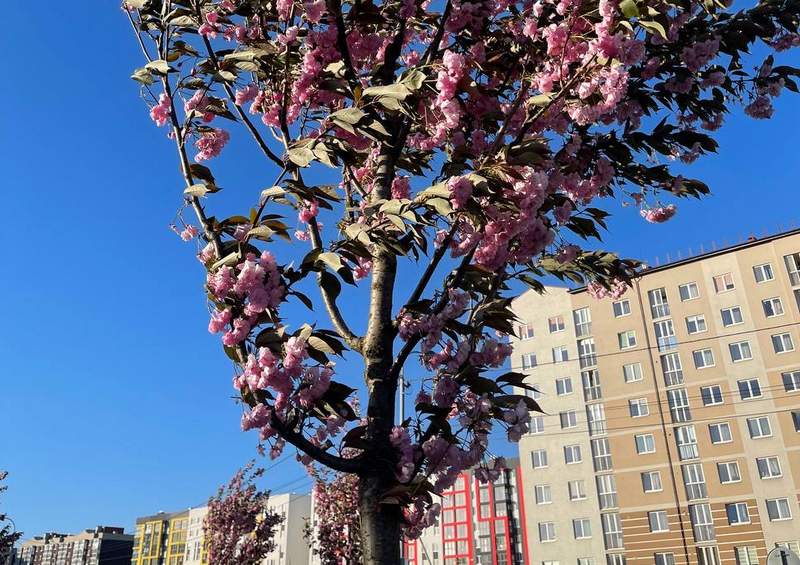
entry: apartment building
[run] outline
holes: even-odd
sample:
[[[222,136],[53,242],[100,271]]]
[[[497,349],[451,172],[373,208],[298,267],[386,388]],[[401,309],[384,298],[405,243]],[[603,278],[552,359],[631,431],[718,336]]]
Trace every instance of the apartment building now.
[[[208,554],[204,538],[203,523],[208,511],[207,505],[171,513],[160,512],[154,515],[138,518],[136,522],[136,534],[133,546],[131,565],[208,565]],[[307,494],[286,493],[270,495],[268,507],[271,511],[279,513],[283,518],[283,522],[277,526],[274,539],[276,548],[262,560],[262,565],[308,565],[309,557],[309,548],[303,537],[306,520],[310,517],[311,497]]]
[[[92,529],[88,529],[78,534],[45,533],[45,535],[33,538],[22,543],[11,561],[11,565],[129,565],[131,561],[131,552],[134,536],[124,534],[124,528],[101,526]]]
[[[526,508],[522,488],[519,460],[515,458],[507,461],[507,466],[496,481],[482,485],[470,470],[461,473],[452,488],[444,492],[441,500],[442,510],[438,525],[428,528],[418,540],[406,540],[403,545],[403,557],[405,565],[527,565],[532,562],[528,560],[527,536],[525,514]]]
[[[539,390],[533,394],[547,413],[534,415],[530,433],[519,443],[525,498],[528,502],[529,562],[546,565],[584,565],[765,564],[767,551],[780,544],[798,550],[800,535],[800,229],[642,271],[636,283],[618,300],[595,300],[583,289],[548,287],[543,295],[528,291],[514,302],[514,310],[521,321],[512,364]]]

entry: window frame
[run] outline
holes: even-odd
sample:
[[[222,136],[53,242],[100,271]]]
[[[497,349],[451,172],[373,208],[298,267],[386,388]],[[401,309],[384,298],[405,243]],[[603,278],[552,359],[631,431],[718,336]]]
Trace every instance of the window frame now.
[[[798,370],[794,370],[781,373],[782,384],[784,388],[784,392],[793,393],[800,392],[800,369],[796,369]]]
[[[556,391],[556,396],[567,396],[574,393],[574,389],[571,377],[560,377],[555,379]],[[559,391],[559,386],[561,382],[569,386],[563,386],[561,391]]]
[[[772,297],[761,300],[762,308],[765,318],[769,319],[779,317],[785,315],[785,309],[783,306],[781,297],[777,296],[778,297]],[[772,311],[772,314],[768,313],[767,308],[768,304]],[[775,307],[776,303],[778,306],[777,310]]]
[[[768,438],[773,437],[772,425],[768,415],[762,415],[746,419],[747,426],[750,437],[753,440],[764,439]],[[763,431],[762,421],[767,423],[768,433],[766,434],[761,434],[757,436],[753,436],[753,426],[751,426],[751,422],[758,422],[758,431],[761,432]]]
[[[720,462],[716,463],[718,476],[721,484],[725,485],[738,483],[742,481],[741,469],[737,460],[729,461]],[[724,467],[728,476],[727,480],[724,480],[722,470]],[[736,478],[732,479],[733,475],[729,472],[731,468],[735,469],[735,474]]]
[[[780,498],[768,499],[765,500],[765,505],[767,509],[767,515],[770,522],[788,521],[793,518],[788,497],[778,497]],[[782,516],[775,518],[772,517],[772,513],[770,509],[770,503],[774,503],[774,509],[779,510],[782,508],[780,502],[786,503],[784,507],[788,515]]]
[[[729,272],[716,275],[715,274],[712,278],[713,285],[717,294],[728,292],[735,290],[736,286],[733,277],[732,272]],[[725,288],[720,288],[720,285],[718,283],[718,279],[722,279],[722,282]]]
[[[684,317],[688,335],[694,335],[708,332],[708,327],[707,322],[705,318],[705,315],[701,313]],[[693,330],[689,323],[695,323],[695,329]],[[702,322],[702,329],[700,329],[700,322]]]
[[[656,452],[655,438],[654,434],[650,433],[645,433],[641,434],[634,434],[634,443],[636,452],[638,455],[642,455],[651,454]],[[640,450],[640,437],[642,440],[641,446],[644,450]],[[647,437],[650,440],[648,445]]]
[[[685,302],[697,299],[700,297],[699,288],[699,284],[698,286],[695,280],[690,282],[678,285],[679,295],[681,302]],[[687,290],[686,294],[687,298],[684,298],[683,288]],[[691,288],[696,293],[692,296]]]
[[[618,341],[620,350],[623,351],[631,349],[637,346],[637,339],[635,330],[626,330],[617,333]],[[625,340],[623,343],[623,337]]]
[[[713,385],[701,386],[699,390],[700,391],[701,401],[704,407],[712,406],[716,406],[724,404],[724,397],[721,386],[722,385],[717,384]],[[706,395],[706,391],[709,391],[709,396]],[[711,400],[710,402],[705,401],[707,398]]]
[[[710,442],[714,445],[718,445],[725,444],[733,442],[733,438],[732,429],[728,421],[722,421],[718,422],[713,422],[708,424],[709,436]],[[720,430],[725,429],[727,430],[728,439],[723,439],[723,434],[719,433],[720,441],[714,441],[714,436],[711,430],[716,429]]]
[[[622,299],[612,303],[612,312],[615,318],[620,318],[625,317],[631,315],[632,311],[629,299]],[[621,306],[619,307],[620,313],[617,312],[617,305]],[[625,311],[625,307],[627,307],[627,311]]]
[[[737,389],[740,396],[740,400],[745,401],[763,399],[763,391],[760,385],[760,380],[756,377],[750,377],[752,378],[737,380]],[[747,395],[744,394],[746,390]]]
[[[766,263],[755,265],[752,268],[754,275],[754,281],[758,284],[771,281],[775,279],[774,270],[771,263]],[[761,272],[763,278],[759,279],[759,272]],[[769,276],[767,277],[763,275],[768,272]]]
[[[643,373],[642,366],[641,362],[635,362],[633,363],[623,364],[623,379],[626,384],[642,381],[643,379]],[[639,367],[633,371],[634,378],[629,378],[629,373],[627,370],[628,367]]]
[[[791,332],[784,332],[784,333],[772,335],[771,338],[772,343],[775,354],[780,355],[787,353],[793,352],[795,349],[794,340],[793,340]],[[785,348],[785,340],[783,339],[780,341],[782,349],[779,352],[776,343],[776,338],[787,338],[790,348]]]
[[[729,307],[720,309],[720,313],[722,325],[724,328],[740,325],[744,323],[744,319],[742,310],[739,305]],[[726,323],[725,316],[726,313],[728,313],[730,317],[730,323]],[[737,322],[735,318],[734,313],[738,313],[739,319]]]
[[[728,344],[728,348],[732,363],[738,363],[751,360],[753,359],[752,347],[749,340],[744,340],[740,341],[734,342]],[[734,350],[738,351],[739,358],[734,355]],[[747,356],[744,355],[746,351]]]
[[[650,533],[662,533],[670,531],[668,514],[666,510],[648,511],[648,522]],[[656,517],[656,525],[660,529],[653,529],[654,522],[653,517]],[[661,518],[663,515],[663,523]],[[665,526],[662,529],[662,524]]]
[[[652,471],[647,471],[641,472],[641,479],[643,491],[646,494],[654,493],[663,491],[663,483],[660,470],[654,470]],[[647,489],[646,476],[650,483],[650,489]],[[656,481],[658,484],[658,488],[654,488]],[[657,478],[654,482],[653,478]]]
[[[755,459],[757,471],[760,479],[763,480],[771,480],[783,478],[782,465],[778,456],[765,456],[763,457],[758,457]],[[774,467],[770,462],[775,462],[777,469],[777,474],[773,474]],[[767,473],[762,472],[765,469]],[[762,461],[764,464],[762,467]]]
[[[746,502],[735,502],[731,503],[726,503],[725,506],[726,517],[728,521],[728,526],[735,526],[751,524],[751,518],[749,512],[749,508]]]
[[[560,332],[565,331],[565,323],[563,315],[559,315],[548,318],[548,330],[551,334]]]
[[[716,365],[713,349],[709,347],[693,351],[692,354],[694,363],[697,370],[701,370],[715,367]],[[701,367],[697,363],[697,354],[701,354],[704,363]],[[706,359],[705,352],[710,353],[710,363],[705,365]]]

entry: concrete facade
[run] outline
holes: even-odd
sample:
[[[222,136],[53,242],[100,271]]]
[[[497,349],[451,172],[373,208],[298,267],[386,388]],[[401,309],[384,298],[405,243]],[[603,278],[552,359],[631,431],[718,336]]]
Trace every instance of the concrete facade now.
[[[268,504],[270,510],[279,514],[283,517],[283,521],[278,527],[275,537],[276,548],[262,561],[262,565],[308,565],[310,557],[309,546],[304,536],[306,524],[311,516],[311,494],[284,493],[271,495]]]
[[[17,551],[11,563],[15,565],[129,565],[131,561],[131,554],[134,536],[124,534],[124,528],[99,526],[74,535],[68,534],[50,533],[23,542]]]
[[[527,499],[531,500],[528,523],[531,563],[587,564],[692,564],[765,563],[767,551],[782,543],[797,549],[800,539],[800,231],[796,230],[642,272],[632,288],[617,301],[592,299],[584,290],[549,287],[543,296],[529,291],[515,302],[515,312],[528,327],[520,328],[513,361],[541,391],[540,403],[547,412],[519,444]],[[584,480],[587,499],[569,500],[569,481]],[[553,503],[536,504],[536,485],[549,485]],[[587,518],[592,536],[577,538],[573,520]],[[551,526],[545,526],[541,540],[538,525],[552,523],[556,541],[550,543]],[[562,317],[565,329],[551,328],[550,319]],[[534,469],[533,462],[541,463],[543,449],[549,464]],[[571,379],[571,393],[565,384],[565,378]]]

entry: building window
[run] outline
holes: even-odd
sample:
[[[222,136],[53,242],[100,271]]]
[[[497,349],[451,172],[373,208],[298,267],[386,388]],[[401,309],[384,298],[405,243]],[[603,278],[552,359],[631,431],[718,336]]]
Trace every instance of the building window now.
[[[616,318],[617,318],[629,315],[631,311],[630,301],[626,299],[612,303],[613,313]]]
[[[682,366],[679,355],[676,351],[675,353],[664,354],[660,356],[665,386],[675,386],[683,383],[683,377]]]
[[[588,557],[577,558],[577,565],[595,565],[595,562],[594,558]]]
[[[636,450],[638,454],[646,454],[653,453],[656,451],[655,447],[654,434],[640,434],[635,436],[635,444]]]
[[[624,382],[629,383],[643,380],[641,363],[623,364],[623,370]]]
[[[687,330],[689,334],[693,334],[702,333],[707,331],[707,327],[705,317],[702,313],[698,315],[695,315],[686,317],[686,322]]]
[[[770,281],[774,279],[774,275],[771,263],[765,263],[767,264],[757,265],[753,267],[754,276],[757,283],[761,283],[766,281]]]
[[[731,503],[725,505],[728,522],[729,525],[733,525],[750,524],[750,519],[747,503]]]
[[[623,547],[623,538],[621,522],[618,513],[601,514],[601,519],[604,535],[604,542],[607,550],[620,549]]]
[[[675,558],[673,553],[654,553],[654,561],[655,565],[675,565]]]
[[[800,432],[800,411],[793,411],[791,412],[794,428],[796,432]]]
[[[709,348],[705,349],[693,351],[693,358],[696,369],[701,369],[715,366],[714,356],[712,350]]]
[[[606,429],[606,421],[605,412],[603,404],[593,404],[586,407],[590,435],[605,433]]]
[[[626,565],[626,557],[621,554],[608,554],[606,557],[606,565]]]
[[[655,511],[651,512],[648,512],[648,519],[650,528],[650,532],[655,533],[669,531],[669,527],[667,513],[666,511]]]
[[[548,462],[547,451],[543,449],[538,450],[531,451],[531,455],[532,467],[535,469],[545,468],[548,466]]]
[[[566,346],[559,346],[552,348],[552,358],[554,363],[565,362],[569,360],[568,350]]]
[[[789,502],[787,498],[779,498],[775,499],[770,499],[766,500],[767,513],[770,521],[775,521],[788,520],[792,518]]]
[[[785,373],[783,373],[782,376],[783,385],[786,392],[796,392],[800,391],[800,370]]]
[[[531,383],[525,390],[525,395],[535,400],[541,399],[542,395],[541,391],[540,393],[539,383]]]
[[[584,369],[588,367],[595,366],[597,363],[594,340],[593,338],[587,338],[589,339],[578,340],[577,344],[580,364],[580,368]]]
[[[521,363],[523,370],[533,368],[537,366],[537,358],[535,353],[529,353],[521,355]]]
[[[564,429],[573,428],[577,426],[577,415],[576,411],[572,410],[570,411],[566,411],[559,414],[560,418],[561,428]]]
[[[709,424],[709,430],[711,442],[714,444],[720,444],[732,442],[732,436],[730,426],[728,422],[717,423]]]
[[[617,507],[617,495],[615,479],[613,475],[598,475],[596,478],[596,482],[598,494],[598,501],[601,510]]]
[[[667,391],[668,400],[671,416],[674,423],[683,422],[691,421],[691,416],[687,392],[686,389],[675,389]]]
[[[591,317],[589,308],[586,307],[573,311],[573,319],[577,337],[583,337],[591,334]]]
[[[698,463],[682,465],[682,471],[687,497],[690,500],[702,499],[707,497],[707,489],[702,464]]]
[[[783,257],[784,259],[791,286],[800,285],[800,253],[795,253]]]
[[[697,547],[696,551],[698,559],[698,565],[721,565],[718,549],[716,546],[705,546],[701,547]]]
[[[570,377],[556,379],[556,391],[558,396],[562,396],[567,395],[572,393],[573,391],[572,381]]]
[[[695,459],[699,457],[695,429],[693,425],[675,427],[675,434],[680,460],[686,460]]]
[[[729,344],[729,349],[732,361],[733,363],[752,359],[752,353],[749,341],[738,342]]]
[[[622,332],[618,333],[618,338],[619,346],[621,350],[628,349],[636,346],[636,335],[634,330],[629,330]]]
[[[582,539],[586,539],[591,538],[591,526],[589,518],[579,518],[577,519],[573,519],[573,528],[574,536],[576,540]]]
[[[581,372],[585,401],[596,400],[602,398],[602,393],[600,385],[600,380],[598,371],[594,370],[590,370]]]
[[[612,469],[612,463],[609,445],[607,438],[591,439],[591,446],[593,457],[594,467],[596,472],[608,471]]]
[[[756,546],[740,546],[734,547],[734,551],[736,560],[736,565],[758,565]]]
[[[754,418],[747,418],[747,425],[751,439],[758,439],[772,436],[770,420],[768,416],[761,416]]]
[[[582,457],[580,445],[569,445],[564,447],[565,463],[569,465],[579,463],[582,461]]]
[[[740,307],[736,306],[735,307],[727,308],[721,310],[721,317],[723,326],[727,327],[743,323],[743,318],[742,313]]]
[[[741,380],[737,382],[739,392],[742,400],[747,400],[755,398],[760,398],[762,395],[759,382],[757,378],[750,378],[752,379]]]
[[[555,524],[552,522],[543,522],[538,524],[540,542],[552,542],[556,540]]]
[[[551,488],[550,484],[541,484],[539,485],[535,485],[534,489],[535,495],[536,504],[548,504],[552,503]]]
[[[762,305],[764,313],[767,318],[777,317],[784,314],[784,310],[781,299],[778,297],[775,297],[763,300],[762,301]]]
[[[530,339],[534,337],[534,330],[532,326],[528,324],[519,324],[518,329],[519,335],[521,340],[526,340]]]
[[[565,324],[563,316],[556,316],[548,319],[548,328],[550,333],[555,333],[560,332],[565,330]]]
[[[699,290],[698,286],[695,282],[692,282],[680,285],[679,286],[679,293],[681,301],[686,301],[698,298],[699,296]]]
[[[568,487],[569,499],[572,501],[584,500],[588,496],[586,495],[585,482],[582,480],[574,480],[568,482]]]
[[[713,519],[710,504],[695,504],[689,506],[690,516],[693,528],[695,539],[698,542],[710,541],[715,539],[715,535],[713,523]]]
[[[659,352],[665,352],[674,349],[677,345],[677,341],[672,320],[670,319],[653,323]]]
[[[651,309],[651,314],[654,319],[670,316],[670,312],[666,292],[664,288],[658,288],[660,289],[655,289],[648,292],[648,296]]]
[[[759,473],[759,477],[763,480],[768,480],[782,477],[782,471],[779,459],[777,456],[771,456],[756,459],[757,468]]]
[[[723,403],[723,397],[721,387],[720,385],[711,385],[713,386],[702,387],[700,388],[701,398],[704,406],[718,405]]]
[[[781,334],[771,336],[773,347],[776,354],[779,354],[792,351],[794,350],[793,340],[789,332]]]
[[[713,281],[716,293],[720,293],[732,290],[736,287],[735,286],[732,275],[731,273],[727,273],[719,275],[713,277]]]
[[[646,398],[639,398],[635,399],[629,400],[629,412],[632,417],[641,417],[649,415],[649,410],[648,403]]]
[[[539,434],[544,432],[544,421],[543,416],[535,416],[530,419],[529,428],[529,434]]]
[[[741,476],[738,462],[734,461],[730,462],[717,463],[717,466],[719,477],[722,484],[736,483],[741,481]]]
[[[641,477],[644,493],[659,492],[663,490],[660,472],[658,471],[649,471],[641,473]]]

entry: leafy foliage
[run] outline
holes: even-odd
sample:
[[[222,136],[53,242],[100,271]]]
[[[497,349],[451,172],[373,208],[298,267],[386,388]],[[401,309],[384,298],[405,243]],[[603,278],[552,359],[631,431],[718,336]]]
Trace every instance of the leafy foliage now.
[[[0,512],[0,563],[3,563],[10,556],[15,544],[22,536],[22,532],[16,532],[13,522],[7,514]],[[4,471],[0,471],[0,482],[6,479],[8,473]],[[0,488],[0,494],[6,491],[8,487],[3,485]]]

